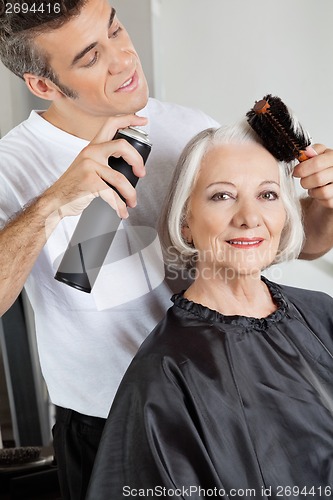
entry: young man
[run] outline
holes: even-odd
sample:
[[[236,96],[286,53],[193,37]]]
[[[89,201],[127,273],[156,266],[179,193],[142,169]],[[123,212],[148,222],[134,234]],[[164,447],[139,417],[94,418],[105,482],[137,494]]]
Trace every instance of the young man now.
[[[0,221],[3,228],[0,234],[0,314],[7,310],[25,285],[35,313],[37,336],[42,369],[52,401],[57,408],[54,442],[63,497],[74,499],[84,498],[101,432],[115,392],[125,370],[140,344],[164,314],[172,292],[181,288],[173,276],[165,276],[155,228],[162,200],[178,156],[187,141],[198,131],[218,124],[201,112],[148,99],[148,89],[140,61],[128,35],[107,0],[65,0],[55,4],[33,0],[25,2],[31,11],[1,15],[0,38],[0,58],[9,69],[24,79],[32,93],[52,103],[45,113],[33,112],[28,119],[10,132],[0,143]],[[126,200],[131,213],[125,224],[132,227],[144,241],[139,251],[129,251],[125,231],[119,230],[118,245],[113,245],[91,294],[83,293],[55,280],[54,275],[82,210],[98,195],[118,211],[121,218],[127,219],[128,209],[106,182],[116,187]],[[307,253],[309,258],[326,252],[333,244],[333,188],[329,183],[333,181],[333,152],[318,145],[319,156],[304,162],[297,170],[304,187],[312,190],[305,211],[308,227]],[[111,140],[118,128],[140,126],[148,132],[153,148],[145,169],[140,156],[127,142]],[[123,156],[141,178],[135,191],[125,178],[107,166],[108,156]],[[44,12],[35,9],[44,4]]]

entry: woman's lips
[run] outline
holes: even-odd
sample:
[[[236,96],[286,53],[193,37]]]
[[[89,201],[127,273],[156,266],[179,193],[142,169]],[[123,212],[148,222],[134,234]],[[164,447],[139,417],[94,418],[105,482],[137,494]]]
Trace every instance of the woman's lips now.
[[[258,247],[265,240],[262,238],[234,238],[236,239],[227,240],[227,243],[233,247],[238,248],[245,249],[249,249]]]

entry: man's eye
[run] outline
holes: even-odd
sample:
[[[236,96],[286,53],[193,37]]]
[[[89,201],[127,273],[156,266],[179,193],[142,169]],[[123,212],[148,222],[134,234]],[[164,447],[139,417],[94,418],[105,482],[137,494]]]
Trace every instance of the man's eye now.
[[[119,35],[122,30],[122,27],[120,26],[118,26],[112,30],[109,36],[109,38],[115,38]]]
[[[97,62],[98,58],[98,54],[99,53],[95,52],[94,57],[83,67],[90,67],[92,66]]]

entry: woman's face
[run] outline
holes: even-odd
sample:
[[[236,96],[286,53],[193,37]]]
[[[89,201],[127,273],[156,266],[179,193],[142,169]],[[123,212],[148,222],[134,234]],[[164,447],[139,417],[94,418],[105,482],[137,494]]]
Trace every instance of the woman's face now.
[[[278,163],[266,149],[257,144],[247,143],[239,145],[233,144],[218,146],[208,152],[203,161],[188,205],[187,227],[183,227],[183,235],[188,241],[192,241],[198,252],[197,269],[211,277],[209,273],[224,270],[224,277],[234,278],[243,275],[256,275],[274,260],[279,244],[281,234],[286,218],[286,213],[280,197],[280,184]]]

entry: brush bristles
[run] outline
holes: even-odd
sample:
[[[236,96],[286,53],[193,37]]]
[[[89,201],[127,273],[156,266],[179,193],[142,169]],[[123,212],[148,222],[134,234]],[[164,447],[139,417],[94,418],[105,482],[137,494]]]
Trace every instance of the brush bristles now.
[[[308,134],[302,127],[296,118],[279,97],[268,94],[261,100],[256,102],[253,108],[246,114],[249,124],[262,140],[264,145],[268,151],[280,161],[289,162],[299,158],[301,154],[310,144],[311,140]]]
[[[36,460],[40,457],[41,449],[40,447],[28,446],[30,447],[6,448],[0,449],[0,466],[6,465],[5,466],[25,464]]]

